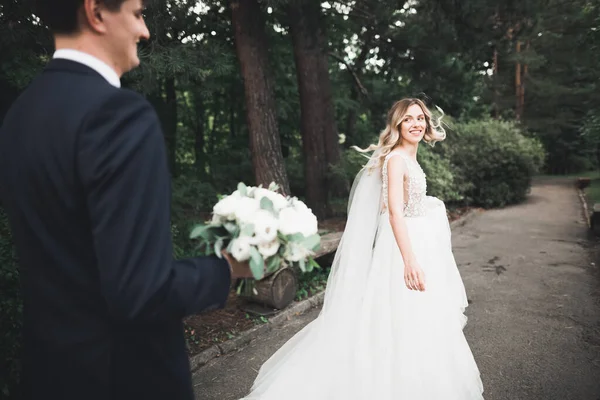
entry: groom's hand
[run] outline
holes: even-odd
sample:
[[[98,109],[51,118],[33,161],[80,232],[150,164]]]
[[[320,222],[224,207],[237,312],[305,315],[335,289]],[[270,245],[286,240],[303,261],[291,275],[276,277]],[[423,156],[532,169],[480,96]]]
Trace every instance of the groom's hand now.
[[[227,261],[229,265],[231,273],[231,279],[253,278],[253,276],[248,263],[244,262],[239,262],[225,250],[223,250],[222,254]]]

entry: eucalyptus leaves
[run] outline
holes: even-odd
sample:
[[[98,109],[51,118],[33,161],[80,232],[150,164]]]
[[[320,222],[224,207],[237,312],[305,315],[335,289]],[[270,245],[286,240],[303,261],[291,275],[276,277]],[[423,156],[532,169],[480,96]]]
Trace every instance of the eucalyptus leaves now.
[[[298,265],[303,272],[310,271],[319,265],[313,259],[314,252],[320,247],[320,239],[317,219],[310,209],[301,201],[294,197],[285,197],[275,191],[279,188],[273,182],[268,189],[261,187],[250,187],[240,182],[236,191],[220,199],[213,209],[213,216],[210,222],[196,226],[189,236],[193,239],[199,239],[205,254],[215,254],[221,258],[221,250],[226,249],[237,261],[249,263],[254,279],[259,280],[285,266]]]

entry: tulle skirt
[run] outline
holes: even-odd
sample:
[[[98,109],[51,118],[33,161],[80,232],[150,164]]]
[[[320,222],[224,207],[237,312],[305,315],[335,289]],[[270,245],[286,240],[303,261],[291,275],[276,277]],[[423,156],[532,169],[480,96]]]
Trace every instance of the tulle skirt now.
[[[293,337],[262,366],[247,400],[393,400],[459,400],[482,399],[483,388],[478,369],[462,330],[467,320],[463,313],[467,305],[465,290],[451,250],[450,231],[444,204],[436,198],[428,197],[426,216],[406,218],[411,245],[425,276],[426,292],[411,291],[405,285],[403,275],[404,264],[390,225],[388,214],[381,214],[372,259],[363,288],[365,292],[355,294],[359,300],[345,307],[338,306],[322,314]]]

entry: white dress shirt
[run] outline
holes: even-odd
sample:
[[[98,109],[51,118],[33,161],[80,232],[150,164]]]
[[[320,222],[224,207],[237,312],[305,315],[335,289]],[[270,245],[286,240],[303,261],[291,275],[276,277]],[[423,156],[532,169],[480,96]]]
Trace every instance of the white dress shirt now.
[[[60,49],[55,51],[53,58],[58,59],[66,59],[83,64],[93,69],[106,79],[110,84],[118,88],[121,87],[120,79],[117,73],[109,66],[104,62],[97,58],[87,53],[72,49]]]

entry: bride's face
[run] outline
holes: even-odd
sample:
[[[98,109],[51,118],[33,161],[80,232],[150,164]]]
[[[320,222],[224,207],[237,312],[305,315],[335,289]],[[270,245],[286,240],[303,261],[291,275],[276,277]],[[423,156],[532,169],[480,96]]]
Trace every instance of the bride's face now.
[[[413,104],[408,109],[401,122],[401,134],[402,140],[414,144],[419,143],[422,139],[425,133],[427,125],[426,118],[422,109],[418,104]]]

